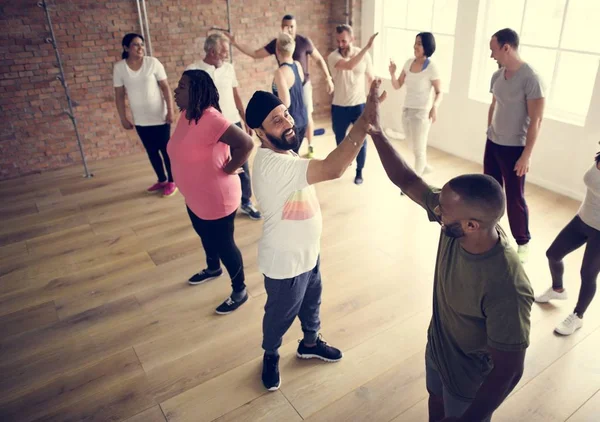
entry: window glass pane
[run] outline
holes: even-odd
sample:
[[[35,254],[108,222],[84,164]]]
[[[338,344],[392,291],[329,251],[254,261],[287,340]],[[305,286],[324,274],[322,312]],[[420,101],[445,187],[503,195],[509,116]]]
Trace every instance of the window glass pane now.
[[[419,31],[431,31],[433,8],[433,0],[408,0],[407,28]]]
[[[551,99],[553,108],[567,111],[582,116],[586,116],[588,111],[589,106],[598,68],[599,60],[598,56],[584,54],[565,52],[561,52],[559,56],[559,60]]]
[[[541,78],[546,94],[546,98],[550,98],[550,91],[552,88],[552,80],[554,72],[557,53],[556,50],[523,46],[521,49],[521,56],[524,61],[531,65]]]
[[[486,14],[487,22],[485,26],[487,33],[482,35],[487,39],[491,38],[494,33],[503,28],[511,28],[520,33],[524,6],[524,0],[489,0],[488,4],[489,6]]]
[[[600,0],[570,0],[567,9],[565,24],[563,31],[561,48],[565,48],[582,51],[600,53]]]
[[[530,44],[551,47],[558,47],[561,27],[564,13],[566,0],[528,0],[525,13],[522,32],[520,35],[522,44]]]
[[[414,57],[413,47],[417,33],[416,31],[397,29],[386,29],[386,48],[387,55],[383,59],[386,64],[386,70],[390,58],[396,62],[398,69],[397,75],[401,70],[403,65],[409,58]]]
[[[402,28],[406,27],[407,1],[409,0],[384,0],[383,5],[383,24],[385,27],[389,26],[394,27],[398,27]]]
[[[442,87],[443,92],[449,92],[450,81],[452,70],[454,41],[454,37],[450,36],[435,34],[436,42],[436,50],[432,58],[435,62],[439,70]]]
[[[454,34],[455,30],[457,14],[458,0],[435,0],[432,32],[448,34]]]

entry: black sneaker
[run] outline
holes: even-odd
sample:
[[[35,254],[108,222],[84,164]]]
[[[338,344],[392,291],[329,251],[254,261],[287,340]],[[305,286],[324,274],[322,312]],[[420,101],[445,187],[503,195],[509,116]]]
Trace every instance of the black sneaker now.
[[[357,170],[356,173],[355,180],[354,178],[354,183],[357,185],[361,185],[363,182],[364,181],[362,176],[362,172]]]
[[[262,217],[261,213],[254,207],[252,203],[248,203],[250,204],[242,204],[240,208],[240,211],[245,214],[249,216],[250,219],[255,220],[260,220]]]
[[[248,293],[239,301],[235,301],[229,296],[220,306],[216,308],[216,313],[220,315],[225,315],[231,313],[237,309],[248,300]]]
[[[269,355],[265,354],[263,359],[262,380],[263,384],[267,390],[271,391],[275,391],[279,389],[281,384],[281,379],[278,366],[279,360],[279,355]]]
[[[320,359],[327,362],[336,362],[342,359],[343,353],[338,349],[327,345],[327,343],[321,339],[320,334],[316,342],[316,346],[312,347],[306,347],[303,341],[299,341],[299,344],[297,352],[297,357],[303,359],[308,359],[315,358]]]
[[[207,268],[198,273],[192,276],[188,281],[189,284],[194,285],[201,284],[205,282],[219,277],[223,274],[223,270],[221,269],[214,271],[209,271]]]

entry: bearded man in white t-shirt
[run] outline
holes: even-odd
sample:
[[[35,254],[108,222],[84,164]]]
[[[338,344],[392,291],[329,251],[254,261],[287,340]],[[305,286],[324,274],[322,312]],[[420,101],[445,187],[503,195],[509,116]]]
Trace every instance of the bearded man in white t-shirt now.
[[[252,135],[252,130],[246,125],[244,107],[238,89],[239,85],[234,67],[229,61],[229,41],[222,33],[216,33],[208,36],[205,41],[204,46],[205,55],[204,59],[195,62],[187,67],[186,70],[205,70],[213,80],[219,94],[219,105],[225,118]],[[251,202],[252,192],[250,172],[247,161],[242,167],[243,171],[239,173],[242,187],[242,194],[240,210],[254,220],[258,220],[262,218],[261,214]]]
[[[265,351],[262,376],[263,385],[270,391],[276,391],[282,383],[278,367],[279,357],[278,350],[282,343],[282,338],[298,315],[305,336],[298,346],[297,357],[305,359],[316,358],[329,362],[339,361],[342,357],[341,351],[326,344],[319,336],[320,324],[319,314],[322,290],[320,268],[320,241],[322,229],[322,217],[318,199],[313,184],[341,177],[360,151],[370,126],[378,124],[379,103],[385,95],[379,97],[378,92],[381,81],[374,81],[364,110],[342,142],[324,160],[299,158],[293,151],[301,141],[293,118],[281,100],[272,94],[264,91],[257,91],[248,104],[246,111],[247,123],[255,131],[262,143],[256,154],[254,162],[254,189],[264,214],[263,232],[259,243],[258,262],[259,270],[264,274],[267,299],[263,324],[263,339],[262,346]]]

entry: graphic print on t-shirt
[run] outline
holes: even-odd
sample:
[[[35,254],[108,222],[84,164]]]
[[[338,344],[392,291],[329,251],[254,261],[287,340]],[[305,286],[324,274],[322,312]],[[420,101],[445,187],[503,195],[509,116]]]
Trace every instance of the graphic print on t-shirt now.
[[[312,191],[311,187],[294,192],[287,200],[284,205],[282,213],[282,220],[307,220],[312,218],[320,211],[320,206],[313,189]]]

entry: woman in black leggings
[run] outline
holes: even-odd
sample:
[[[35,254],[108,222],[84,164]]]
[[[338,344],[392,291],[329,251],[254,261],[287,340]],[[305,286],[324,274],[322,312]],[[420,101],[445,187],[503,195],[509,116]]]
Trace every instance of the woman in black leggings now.
[[[597,277],[600,272],[600,152],[596,155],[594,165],[585,173],[584,180],[587,189],[585,198],[577,214],[571,221],[559,234],[546,253],[552,277],[552,287],[535,298],[536,302],[545,303],[553,299],[563,300],[567,298],[567,292],[563,286],[564,265],[562,259],[568,254],[586,244],[581,270],[581,286],[577,303],[573,313],[571,314],[555,328],[556,332],[562,335],[570,335],[583,326],[583,317],[595,294]]]
[[[156,58],[145,55],[144,38],[140,35],[131,33],[124,36],[122,43],[122,60],[115,64],[113,72],[113,81],[115,92],[116,104],[122,126],[127,130],[135,128],[142,142],[158,180],[146,190],[151,193],[160,192],[166,197],[172,196],[177,192],[177,188],[173,180],[167,146],[170,136],[170,125],[173,121],[174,116],[172,95],[163,65]],[[126,113],[125,98],[127,94],[134,123],[129,120]]]

